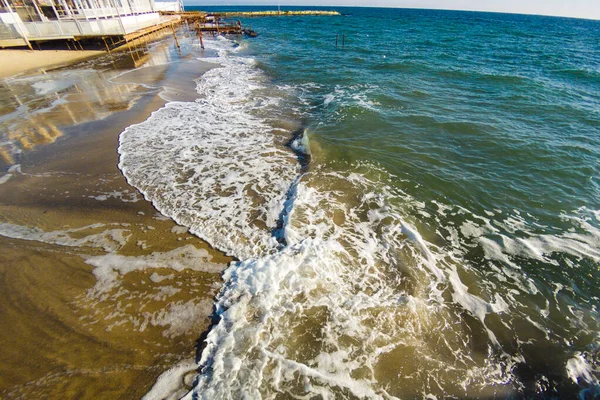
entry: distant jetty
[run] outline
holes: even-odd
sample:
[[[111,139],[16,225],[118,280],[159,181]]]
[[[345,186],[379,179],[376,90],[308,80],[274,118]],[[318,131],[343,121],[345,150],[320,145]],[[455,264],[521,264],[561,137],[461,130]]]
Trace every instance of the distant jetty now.
[[[277,16],[304,16],[308,15],[325,16],[337,16],[341,15],[339,12],[335,11],[303,10],[305,11],[286,11],[257,11],[235,12],[216,12],[210,13],[224,18],[237,17],[254,17]]]
[[[274,11],[249,11],[227,12],[216,12],[194,11],[161,11],[160,14],[171,16],[178,15],[185,19],[196,19],[208,16],[223,18],[246,17],[259,17],[282,16],[308,16],[312,15],[317,16],[337,16],[342,15],[337,11],[308,10],[280,11],[272,10]]]
[[[230,21],[234,18],[238,17],[261,17],[284,16],[337,16],[342,15],[336,11],[304,10],[297,11],[255,11],[221,12],[187,11],[160,11],[161,16],[170,17],[176,17],[191,27],[197,32],[201,47],[203,48],[202,32],[207,32],[216,35],[224,34],[229,35],[238,35],[243,34],[252,37],[259,35],[251,29],[243,29],[240,20],[234,21]]]

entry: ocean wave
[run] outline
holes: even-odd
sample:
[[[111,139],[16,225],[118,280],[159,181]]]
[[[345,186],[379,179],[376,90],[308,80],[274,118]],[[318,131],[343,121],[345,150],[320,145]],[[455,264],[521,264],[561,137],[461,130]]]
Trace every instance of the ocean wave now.
[[[274,134],[273,129],[265,120],[250,113],[265,107],[268,103],[259,92],[263,86],[264,76],[254,66],[254,60],[237,57],[220,57],[221,66],[205,73],[197,88],[199,99],[195,102],[172,102],[156,112],[144,123],[132,126],[121,134],[119,147],[120,161],[119,166],[130,184],[138,188],[159,210],[218,248],[241,259],[264,254],[275,249],[277,245],[270,232],[275,228],[288,189],[299,170],[295,155],[283,146],[288,137],[283,134]],[[236,50],[218,41],[214,41],[222,53]]]
[[[439,253],[403,218],[401,210],[391,200],[406,196],[381,183],[381,171],[363,167],[347,172],[312,171],[302,176],[287,218],[285,233],[287,247],[268,257],[247,260],[231,266],[225,273],[226,284],[217,303],[219,322],[208,335],[207,346],[200,363],[203,369],[193,396],[204,398],[270,397],[278,393],[286,393],[292,397],[318,393],[331,398],[344,395],[372,398],[392,398],[396,395],[415,395],[419,393],[466,393],[466,387],[473,391],[492,390],[493,385],[504,385],[498,392],[510,391],[511,369],[516,361],[494,347],[493,333],[485,327],[485,314],[506,312],[506,305],[498,296],[489,302],[473,294],[462,281],[457,268],[440,259]],[[411,373],[388,375],[390,366],[403,357],[412,357]],[[461,317],[453,305],[460,306],[480,321],[461,333]],[[473,329],[492,339],[482,349],[473,350]],[[423,382],[435,380],[438,386],[433,388]],[[490,357],[482,364],[480,350]],[[421,375],[422,380],[414,383],[413,374]]]
[[[578,258],[594,269],[598,262],[596,221],[581,219],[579,229],[560,235],[535,232],[545,227],[530,227],[527,219],[515,215],[505,218],[502,227],[487,214],[483,218],[464,208],[440,203],[424,205],[396,187],[397,178],[372,164],[321,162],[304,169],[293,151],[315,154],[306,129],[294,137],[292,129],[275,128],[269,117],[286,91],[271,87],[253,61],[239,57],[229,42],[218,40],[221,67],[207,72],[198,83],[199,99],[193,103],[170,103],[143,123],[127,129],[120,137],[120,166],[128,180],[163,212],[218,248],[239,257],[223,274],[225,284],[215,303],[217,321],[207,336],[195,388],[185,397],[210,399],[320,396],[324,398],[469,397],[506,397],[523,393],[522,366],[537,361],[526,346],[532,342],[554,349],[559,356],[547,362],[577,380],[595,376],[582,360],[592,357],[581,348],[599,341],[597,337],[566,351],[561,346],[562,341],[575,340],[575,331],[590,334],[597,330],[596,311],[570,299],[579,295],[563,287],[543,287],[530,266],[559,264],[573,269]],[[368,101],[369,90],[337,86],[312,106],[327,109]],[[564,330],[548,326],[543,319],[558,312],[568,309]],[[465,129],[464,125],[451,123],[446,129]]]

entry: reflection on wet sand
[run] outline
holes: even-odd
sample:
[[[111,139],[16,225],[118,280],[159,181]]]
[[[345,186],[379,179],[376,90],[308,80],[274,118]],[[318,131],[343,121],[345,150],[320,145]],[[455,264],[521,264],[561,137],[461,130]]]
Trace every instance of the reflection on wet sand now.
[[[0,320],[4,322],[0,334],[0,398],[138,398],[146,393],[160,374],[177,363],[195,358],[196,342],[208,326],[214,297],[220,285],[220,272],[230,260],[160,214],[131,187],[127,184],[116,166],[118,134],[128,125],[142,121],[165,101],[157,96],[179,96],[204,71],[211,66],[197,61],[199,53],[183,41],[182,55],[172,53],[172,47],[158,44],[152,48],[148,66],[132,72],[126,68],[113,68],[110,60],[100,59],[75,68],[62,69],[42,75],[10,79],[0,84],[0,267]]]
[[[143,67],[134,69],[129,55],[114,53],[92,61],[87,61],[70,68],[64,68],[38,75],[6,79],[0,83],[0,167],[6,168],[18,162],[19,156],[23,151],[32,151],[36,146],[52,143],[63,134],[63,128],[102,119],[114,112],[127,111],[142,95],[159,91],[162,97],[168,100],[182,99],[195,94],[190,88],[194,86],[193,79],[197,78],[202,70],[195,59],[199,55],[190,42],[184,42],[182,49],[176,52],[166,43],[154,43],[149,50]]]
[[[112,112],[128,110],[132,105],[144,92],[136,85],[116,84],[110,83],[110,77],[115,71],[104,72],[91,70],[67,70],[46,75],[10,80],[0,86],[0,110],[7,111],[13,108],[12,112],[4,114],[0,124],[0,128],[4,133],[2,147],[3,161],[9,165],[15,162],[15,156],[23,151],[29,151],[37,146],[52,143],[63,134],[61,127],[79,124],[104,118]]]

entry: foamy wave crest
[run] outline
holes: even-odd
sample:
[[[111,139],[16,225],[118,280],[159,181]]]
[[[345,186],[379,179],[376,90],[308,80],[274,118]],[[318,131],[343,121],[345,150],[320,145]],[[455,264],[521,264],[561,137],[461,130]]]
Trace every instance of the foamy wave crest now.
[[[215,42],[221,50],[220,67],[207,72],[198,83],[199,99],[195,102],[172,102],[156,112],[145,122],[128,128],[120,137],[120,167],[130,184],[136,187],[163,213],[183,225],[190,227],[190,231],[206,240],[214,246],[240,258],[262,255],[276,248],[278,243],[270,233],[276,226],[289,187],[299,170],[294,154],[283,146],[288,136],[276,132],[257,112],[269,103],[261,92],[265,88],[263,74],[255,68],[253,60],[229,55],[234,49],[231,43],[222,39]]]
[[[492,340],[475,345],[475,335],[494,337],[484,322],[486,314],[502,312],[503,304],[493,298],[483,299],[473,294],[462,282],[456,267],[445,262],[432,244],[426,242],[402,214],[401,208],[390,200],[404,197],[381,183],[387,179],[385,172],[371,167],[359,167],[351,172],[313,171],[298,177],[301,169],[295,155],[284,147],[292,133],[273,129],[264,116],[277,101],[267,95],[264,78],[251,60],[235,57],[235,50],[219,39],[221,67],[207,72],[198,83],[199,100],[194,103],[170,103],[143,123],[127,129],[120,138],[120,166],[130,183],[139,188],[157,208],[217,247],[245,260],[232,265],[224,275],[226,285],[216,305],[220,321],[210,332],[201,362],[202,372],[190,397],[197,395],[204,398],[270,397],[281,392],[294,396],[317,394],[330,399],[340,395],[374,398],[435,393],[466,393],[467,387],[480,393],[511,380],[512,358],[495,348]],[[290,147],[310,155],[310,145],[306,134],[296,137]],[[456,307],[463,307],[477,318],[471,325],[464,325]],[[397,371],[396,364],[406,357],[414,360]]]
[[[231,265],[225,275],[227,283],[219,298],[216,311],[221,320],[209,334],[201,362],[202,373],[193,394],[201,398],[271,398],[281,394],[294,398],[319,395],[325,398],[351,398],[482,397],[508,397],[522,394],[524,384],[517,371],[535,360],[524,343],[528,340],[553,349],[562,356],[548,362],[559,363],[579,348],[597,348],[599,342],[593,336],[598,327],[593,309],[565,307],[565,330],[549,327],[544,318],[556,312],[547,301],[543,311],[535,303],[540,297],[528,298],[541,278],[521,268],[499,273],[495,266],[483,271],[473,268],[468,255],[438,241],[434,236],[426,240],[409,221],[415,209],[423,206],[389,184],[390,178],[384,171],[368,166],[356,166],[342,172],[313,166],[313,170],[302,176],[288,203],[283,231],[287,247],[276,254]],[[581,383],[594,384],[597,380],[596,371],[571,360],[565,368],[572,380],[577,373]],[[594,243],[595,231],[588,222],[577,220],[586,232],[577,237],[577,243]],[[560,251],[593,260],[593,249],[573,245]],[[560,310],[569,299],[557,287],[554,298]],[[571,349],[561,349],[562,340],[581,344]],[[531,262],[539,258],[534,254],[515,254]],[[543,386],[549,377],[539,376],[536,385]],[[581,341],[581,333],[592,336],[592,342]],[[512,258],[511,249],[505,248],[502,256]],[[474,248],[467,243],[461,242],[461,249]],[[573,240],[570,234],[555,240]]]
[[[507,394],[514,389],[511,370],[516,360],[504,352],[491,340],[480,342],[482,336],[493,335],[485,325],[485,314],[503,312],[502,302],[487,302],[471,293],[458,276],[457,268],[443,260],[434,246],[426,242],[406,220],[396,201],[407,196],[381,184],[383,171],[366,172],[361,168],[351,173],[316,171],[304,175],[297,187],[284,230],[288,246],[277,254],[232,265],[225,273],[226,285],[216,306],[220,321],[210,332],[201,362],[203,370],[193,395],[208,399],[233,398],[271,398],[281,393],[296,398],[320,394],[324,398],[393,398],[397,396],[419,397],[429,394]],[[467,325],[457,307],[462,306],[477,319]]]
[[[170,103],[145,122],[127,129],[120,137],[120,166],[128,180],[163,212],[211,244],[240,258],[224,272],[225,285],[217,299],[216,312],[219,319],[208,334],[196,386],[185,398],[225,399],[232,398],[314,398],[370,398],[507,397],[524,392],[519,370],[533,358],[527,346],[534,343],[563,353],[551,362],[560,363],[565,378],[595,384],[594,358],[581,349],[586,364],[573,356],[576,349],[563,350],[562,343],[576,340],[579,331],[589,335],[598,329],[594,307],[574,307],[586,303],[568,298],[578,294],[564,287],[538,288],[543,279],[522,267],[538,261],[551,265],[563,245],[571,246],[567,254],[597,262],[594,224],[586,223],[565,235],[509,235],[510,227],[501,228],[504,246],[495,249],[492,223],[468,224],[472,213],[443,204],[427,216],[426,207],[399,190],[387,172],[371,165],[303,165],[313,152],[307,134],[292,136],[293,129],[274,128],[273,114],[280,99],[251,60],[238,57],[229,41],[217,40],[222,67],[207,72],[198,83],[199,100],[194,103]],[[565,310],[565,327],[550,327],[542,319]],[[424,220],[441,218],[432,230]],[[543,385],[549,378],[541,375],[535,385]],[[566,257],[559,262],[568,265],[574,261]],[[542,290],[547,295],[535,297]]]

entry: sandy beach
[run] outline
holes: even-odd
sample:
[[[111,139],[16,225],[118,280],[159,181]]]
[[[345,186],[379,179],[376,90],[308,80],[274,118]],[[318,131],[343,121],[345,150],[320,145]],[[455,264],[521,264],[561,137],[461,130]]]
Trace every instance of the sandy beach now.
[[[159,374],[182,361],[193,374],[198,341],[209,325],[214,298],[220,287],[220,273],[231,260],[156,211],[136,190],[128,185],[117,167],[118,136],[127,126],[143,121],[170,98],[184,97],[183,88],[189,88],[202,73],[215,65],[197,61],[195,52],[184,39],[181,53],[174,52],[169,40],[151,46],[149,62],[141,69],[131,72],[126,55],[100,57],[41,76],[32,74],[0,83],[4,100],[0,107],[2,129],[7,133],[1,148],[0,203],[0,315],[4,328],[0,332],[0,398],[139,398],[149,391]],[[17,67],[30,70],[47,64],[42,52],[31,58],[27,53],[27,62],[2,65],[2,76],[13,75]],[[94,56],[91,52],[72,52],[78,56],[60,52],[51,57],[54,65]]]
[[[0,52],[0,79],[12,76],[21,73],[43,68],[45,69],[58,67],[75,63],[84,60],[105,54],[105,52],[100,50],[41,50],[30,50],[20,49],[16,50],[12,49],[2,49]]]

